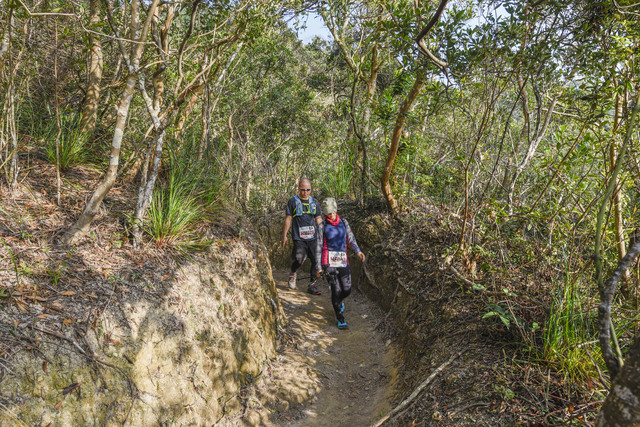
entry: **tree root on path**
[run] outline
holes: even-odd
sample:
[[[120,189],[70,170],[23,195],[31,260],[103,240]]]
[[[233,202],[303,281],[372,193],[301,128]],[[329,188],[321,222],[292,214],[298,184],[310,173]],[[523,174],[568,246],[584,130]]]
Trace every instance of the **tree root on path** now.
[[[376,422],[370,427],[378,427],[408,407],[429,384],[431,383],[438,373],[442,371],[457,358],[467,350],[463,349],[450,357],[447,361],[442,364],[423,382],[418,386],[410,396],[393,409],[386,415]]]

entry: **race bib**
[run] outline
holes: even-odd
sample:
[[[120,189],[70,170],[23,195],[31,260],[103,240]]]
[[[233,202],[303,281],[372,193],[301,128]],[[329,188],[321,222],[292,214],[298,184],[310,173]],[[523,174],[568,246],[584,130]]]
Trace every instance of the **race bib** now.
[[[345,252],[333,251],[329,251],[329,266],[332,267],[345,267],[348,265],[347,262],[347,253]]]
[[[314,238],[315,232],[315,227],[313,226],[305,226],[299,228],[299,232],[300,238],[304,240],[308,240]]]

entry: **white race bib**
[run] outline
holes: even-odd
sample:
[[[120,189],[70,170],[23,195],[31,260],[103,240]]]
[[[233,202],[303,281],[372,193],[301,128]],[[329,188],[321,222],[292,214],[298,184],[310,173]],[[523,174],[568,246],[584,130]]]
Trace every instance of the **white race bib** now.
[[[308,240],[313,238],[315,234],[315,227],[313,226],[305,226],[299,228],[299,234],[300,238],[304,240]]]
[[[329,251],[328,253],[329,257],[329,267],[347,267],[347,256],[346,252],[333,251]]]

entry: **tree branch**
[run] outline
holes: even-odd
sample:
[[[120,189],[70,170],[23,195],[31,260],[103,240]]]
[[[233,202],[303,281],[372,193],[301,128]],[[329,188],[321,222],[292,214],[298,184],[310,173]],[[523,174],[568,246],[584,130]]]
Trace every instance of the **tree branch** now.
[[[428,33],[437,22],[440,18],[449,0],[441,0],[440,4],[435,14],[432,18],[427,24],[423,30],[422,29],[415,39],[416,43],[420,43],[420,42]]]

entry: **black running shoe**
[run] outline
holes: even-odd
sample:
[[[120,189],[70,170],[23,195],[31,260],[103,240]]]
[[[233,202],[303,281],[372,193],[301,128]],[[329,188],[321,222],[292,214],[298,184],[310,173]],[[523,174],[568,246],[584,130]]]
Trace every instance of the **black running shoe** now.
[[[316,281],[315,281],[311,283],[308,288],[308,292],[313,295],[321,295],[321,292],[318,287]]]

